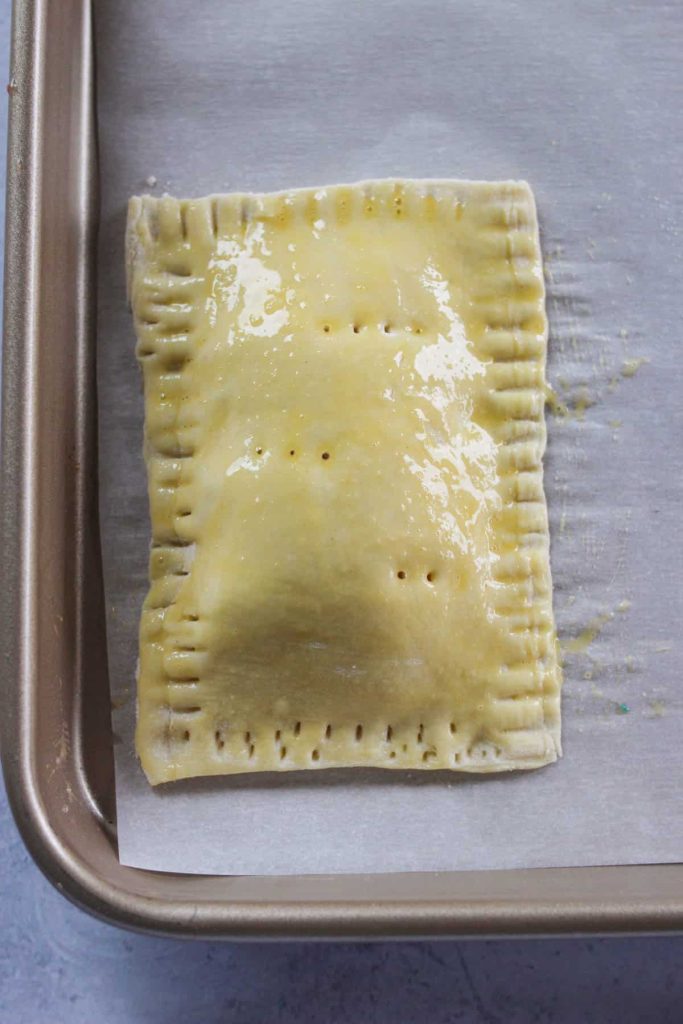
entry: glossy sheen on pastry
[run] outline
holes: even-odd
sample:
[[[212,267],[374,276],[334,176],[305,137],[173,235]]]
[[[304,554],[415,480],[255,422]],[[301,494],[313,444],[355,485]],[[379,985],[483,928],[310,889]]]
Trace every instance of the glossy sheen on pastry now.
[[[196,200],[134,198],[130,203],[127,241],[129,284],[145,390],[145,441],[152,525],[151,584],[141,617],[137,749],[150,783],[224,773],[358,766],[483,771],[538,767],[556,759],[560,751],[560,680],[552,609],[547,515],[542,480],[547,323],[537,222],[532,192],[524,182],[373,181],[358,184],[262,195],[228,195]]]

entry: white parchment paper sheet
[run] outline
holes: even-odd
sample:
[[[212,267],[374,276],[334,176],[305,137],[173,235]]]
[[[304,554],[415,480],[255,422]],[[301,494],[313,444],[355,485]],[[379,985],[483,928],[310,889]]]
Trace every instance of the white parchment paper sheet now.
[[[681,287],[681,153],[678,106],[683,19],[680,6],[651,0],[614,6],[611,0],[466,2],[390,0],[194,0],[102,0],[96,3],[102,191],[99,279],[99,378],[102,522],[117,760],[119,854],[124,863],[153,869],[209,873],[311,873],[496,868],[675,861],[683,849],[681,781],[681,483],[683,479]],[[265,190],[397,175],[420,177],[527,178],[535,189],[542,225],[551,327],[549,375],[570,414],[550,415],[546,480],[551,520],[556,612],[563,644],[582,648],[566,652],[563,761],[543,771],[484,779],[436,773],[324,772],[192,782],[150,789],[132,752],[138,615],[146,587],[149,532],[145,472],[141,455],[143,403],[124,285],[123,242],[126,200],[131,193],[198,195],[224,190]]]

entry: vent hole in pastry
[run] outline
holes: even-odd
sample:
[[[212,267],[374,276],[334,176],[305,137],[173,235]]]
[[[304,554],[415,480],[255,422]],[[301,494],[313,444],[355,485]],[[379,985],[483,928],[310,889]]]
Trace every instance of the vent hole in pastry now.
[[[359,743],[363,736],[363,727],[360,723],[356,728],[355,733],[355,739]]]
[[[385,322],[383,326],[383,332],[386,334],[390,334],[392,331],[392,326],[389,322]]]
[[[297,721],[294,726],[293,733],[295,737],[299,737],[301,730],[301,722]]]
[[[225,747],[225,742],[220,731],[215,731],[215,741],[217,749],[221,750]]]
[[[249,745],[251,741],[251,733],[247,730],[244,735],[244,740],[247,745]]]
[[[325,324],[324,323],[323,328],[324,333],[330,333],[331,328],[329,324]]]
[[[426,579],[428,583],[433,583],[436,577],[436,573],[433,571],[429,571],[426,575]]]
[[[186,621],[195,622],[199,621],[199,616],[195,614],[188,614],[184,617]]]
[[[290,449],[289,452],[290,457],[296,456],[295,455],[296,453],[294,449]]]
[[[424,728],[423,724],[420,724],[418,729],[417,736],[417,743],[420,744],[423,742]]]
[[[450,722],[449,727],[451,735],[455,735],[455,734],[457,730],[456,724],[454,722]]]
[[[398,579],[402,580],[406,579],[406,572],[403,570],[398,570],[397,575]]]
[[[460,753],[455,753],[453,758],[454,762],[454,763],[458,764],[460,763],[461,757]]]
[[[248,754],[248,758],[252,758],[255,752],[255,747],[252,743],[249,747]]]
[[[396,752],[392,750],[393,751],[390,751],[389,756],[392,760],[393,759],[396,757]]]
[[[391,742],[393,735],[393,730],[391,725],[388,725],[386,731],[386,740],[387,742]]]
[[[436,756],[435,751],[428,750],[423,753],[422,757],[422,761],[426,763],[432,758]]]
[[[190,735],[190,730],[187,729],[183,731],[182,736],[182,740],[185,742],[189,742],[191,734]]]
[[[287,747],[283,745],[280,749],[280,759],[282,760],[286,757],[287,753]]]
[[[202,711],[202,707],[198,705],[188,705],[184,706],[179,706],[174,709],[175,714],[186,714],[184,715],[195,714]]]
[[[314,749],[311,754],[311,757],[313,761],[318,761],[320,757],[320,752],[316,749]]]
[[[359,324],[355,323],[353,325],[353,333],[357,335],[358,334],[359,334],[361,330],[361,326]]]
[[[262,447],[258,447],[256,450],[256,454],[260,456],[261,455],[263,454],[263,449]]]
[[[281,730],[277,729],[275,733],[275,742],[279,742],[281,738]]]
[[[181,517],[188,517],[192,515],[191,510],[187,509],[182,509],[178,511],[178,516]]]
[[[332,732],[332,728],[331,724],[327,724],[325,731],[325,739],[329,740],[331,738]]]
[[[329,460],[330,456],[329,452],[326,451],[322,453],[321,458],[324,460]]]
[[[423,332],[423,327],[419,325],[415,325],[413,328],[413,332],[417,335],[421,335]]]
[[[177,577],[184,577],[189,576],[189,572],[186,570],[177,570],[173,575]]]

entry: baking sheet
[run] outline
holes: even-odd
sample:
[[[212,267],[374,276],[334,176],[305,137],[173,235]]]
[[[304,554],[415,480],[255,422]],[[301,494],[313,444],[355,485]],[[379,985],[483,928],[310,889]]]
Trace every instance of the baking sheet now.
[[[267,874],[404,871],[673,862],[683,850],[681,779],[681,506],[683,471],[680,320],[681,145],[675,91],[679,87],[683,18],[678,5],[643,1],[615,9],[610,1],[449,3],[442,0],[283,0],[268,2],[99,0],[96,4],[102,203],[99,258],[99,324],[100,490],[116,753],[119,854],[124,864],[167,871]],[[540,771],[482,778],[437,773],[323,772],[191,781],[151,790],[133,754],[134,694],[138,616],[145,591],[149,534],[145,473],[141,453],[143,406],[123,269],[124,204],[132,193],[195,195],[228,190],[266,190],[397,175],[529,180],[535,190],[541,221],[551,327],[549,377],[559,397],[550,412],[546,480],[551,522],[555,607],[565,659],[563,761]]]

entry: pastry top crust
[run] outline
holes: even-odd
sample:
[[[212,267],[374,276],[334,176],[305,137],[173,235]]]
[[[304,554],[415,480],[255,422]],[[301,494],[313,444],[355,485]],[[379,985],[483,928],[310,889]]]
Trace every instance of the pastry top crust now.
[[[547,323],[534,196],[525,182],[379,181],[264,195],[228,195],[196,200],[136,198],[130,202],[127,239],[129,286],[145,383],[147,464],[153,540],[149,593],[142,612],[137,748],[151,783],[197,775],[355,765],[488,771],[542,766],[560,751],[560,679],[552,611],[547,515],[542,481]]]

